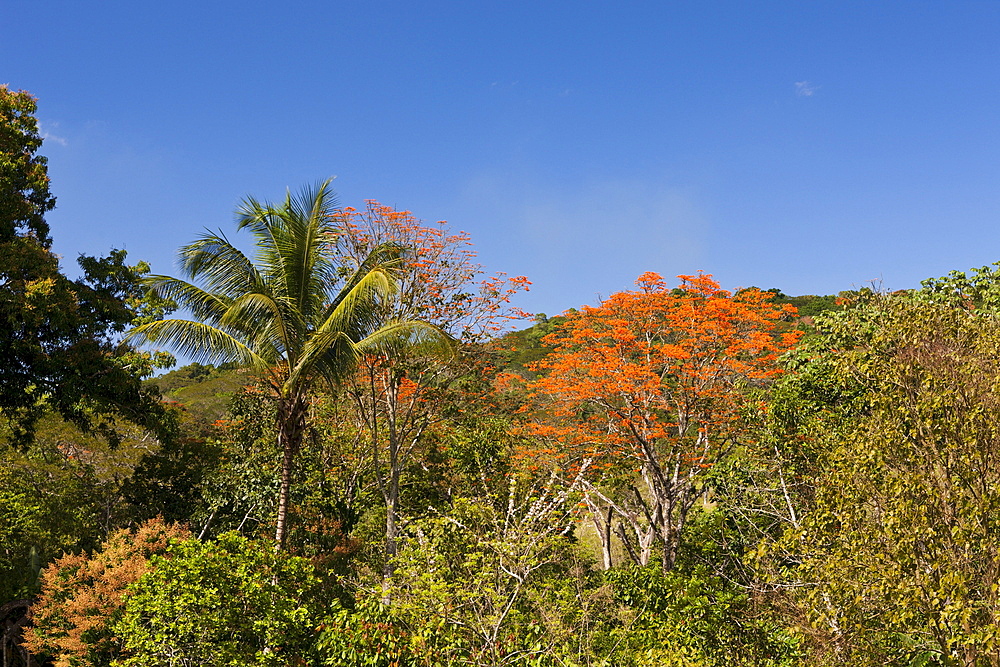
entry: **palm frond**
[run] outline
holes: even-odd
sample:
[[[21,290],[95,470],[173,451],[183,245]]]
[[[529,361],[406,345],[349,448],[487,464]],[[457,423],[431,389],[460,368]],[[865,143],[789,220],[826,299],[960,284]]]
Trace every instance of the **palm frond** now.
[[[329,317],[330,313],[339,308],[345,299],[355,299],[367,289],[377,288],[376,283],[371,283],[366,287],[365,282],[372,280],[369,276],[373,273],[380,273],[381,277],[376,279],[377,282],[385,282],[384,289],[377,289],[373,294],[377,293],[381,300],[387,300],[398,292],[398,280],[405,268],[404,254],[406,248],[394,243],[384,243],[373,248],[357,269],[353,272],[339,292],[330,303],[323,318],[324,322]]]
[[[429,323],[417,320],[394,320],[387,323],[354,345],[358,354],[377,353],[395,353],[404,349],[413,354],[440,357],[454,356],[458,342],[441,328]]]
[[[266,234],[267,227],[276,208],[272,203],[259,201],[255,198],[248,196],[241,203],[236,211],[236,218],[237,230],[248,229],[253,235],[258,237]]]
[[[170,319],[152,322],[139,326],[127,333],[126,341],[135,342],[144,339],[148,342],[166,345],[179,352],[186,355],[199,362],[216,364],[229,363],[260,369],[265,368],[275,360],[263,358],[255,351],[225,331],[205,323],[178,319]]]
[[[289,327],[290,316],[282,305],[268,294],[248,293],[234,299],[216,325],[227,332],[238,333],[238,338],[267,358],[278,358],[286,355],[288,350],[296,347],[294,328]]]
[[[209,233],[179,250],[178,255],[182,270],[189,280],[196,280],[204,285],[206,290],[222,295],[234,297],[249,290],[262,291],[266,289],[266,285],[260,273],[253,263],[222,234]]]
[[[379,266],[362,274],[358,272],[325,311],[322,323],[317,328],[317,333],[336,331],[346,331],[356,340],[361,339],[376,328],[384,318],[384,302],[393,295],[397,287],[396,282],[388,271]]]
[[[168,276],[158,275],[149,275],[143,280],[144,284],[156,292],[160,297],[172,300],[190,311],[197,319],[218,325],[232,300],[219,294],[209,292],[196,285],[186,281]]]
[[[285,390],[290,392],[295,387],[307,382],[314,377],[321,377],[330,383],[335,384],[342,380],[356,364],[359,356],[354,342],[348,334],[342,331],[329,331],[313,334],[309,339],[295,366],[291,368],[286,383]]]

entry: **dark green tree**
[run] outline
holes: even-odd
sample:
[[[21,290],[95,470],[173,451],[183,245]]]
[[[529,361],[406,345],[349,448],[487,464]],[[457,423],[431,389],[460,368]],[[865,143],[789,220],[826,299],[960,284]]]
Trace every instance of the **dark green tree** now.
[[[51,241],[44,215],[56,205],[50,192],[45,158],[35,154],[42,142],[35,117],[35,99],[24,91],[14,92],[0,85],[0,414],[10,427],[10,439],[21,444],[29,442],[36,420],[50,408],[86,430],[97,430],[115,439],[114,419],[121,416],[166,434],[158,401],[151,391],[141,388],[141,376],[151,370],[154,358],[119,345],[118,337],[138,316],[154,316],[169,304],[144,301],[146,292],[140,280],[146,266],[127,266],[124,251],[114,251],[106,258],[81,257],[79,261],[84,277],[72,281],[60,271],[58,259],[50,250]]]
[[[40,246],[47,249],[50,245],[49,228],[44,218],[45,213],[55,207],[55,198],[50,194],[46,158],[35,154],[42,144],[35,115],[36,107],[35,98],[25,91],[12,91],[6,86],[0,85],[0,243],[9,243],[19,236],[29,236],[35,239]]]

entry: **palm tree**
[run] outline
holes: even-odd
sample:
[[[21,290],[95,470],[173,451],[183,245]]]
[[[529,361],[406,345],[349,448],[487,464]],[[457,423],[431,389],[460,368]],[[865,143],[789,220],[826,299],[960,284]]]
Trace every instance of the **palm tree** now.
[[[257,253],[252,261],[222,235],[209,233],[179,250],[179,262],[186,279],[158,275],[149,277],[149,284],[163,297],[170,298],[190,311],[194,320],[168,319],[145,324],[132,330],[128,337],[163,344],[204,363],[234,363],[255,370],[275,401],[278,446],[283,455],[275,540],[279,549],[283,547],[287,531],[288,499],[294,461],[306,431],[309,399],[319,380],[335,385],[352,371],[360,356],[395,346],[423,343],[448,345],[447,337],[431,325],[418,321],[387,320],[385,302],[395,294],[398,276],[405,268],[405,248],[389,244],[378,246],[356,268],[340,265],[331,251],[337,234],[333,218],[334,198],[328,180],[294,198],[289,192],[281,206],[247,198],[237,211],[237,230],[248,229],[256,239]]]

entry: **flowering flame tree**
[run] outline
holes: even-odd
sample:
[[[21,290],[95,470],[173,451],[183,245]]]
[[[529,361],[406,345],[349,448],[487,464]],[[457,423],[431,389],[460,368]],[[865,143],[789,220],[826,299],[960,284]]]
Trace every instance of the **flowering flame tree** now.
[[[772,294],[753,289],[727,293],[707,274],[680,276],[681,284],[673,290],[655,273],[644,273],[637,281],[638,290],[616,293],[599,305],[567,313],[567,322],[543,341],[555,350],[534,367],[542,375],[528,384],[532,413],[530,429],[539,445],[521,455],[571,468],[587,463],[591,470],[603,471],[602,483],[590,482],[586,499],[602,539],[605,567],[610,567],[612,526],[634,561],[646,565],[656,544],[661,547],[664,571],[673,568],[685,519],[704,489],[699,479],[740,440],[741,413],[746,408],[746,389],[765,382],[780,372],[775,359],[797,341],[799,333],[780,323],[795,313],[793,306],[772,304]]]

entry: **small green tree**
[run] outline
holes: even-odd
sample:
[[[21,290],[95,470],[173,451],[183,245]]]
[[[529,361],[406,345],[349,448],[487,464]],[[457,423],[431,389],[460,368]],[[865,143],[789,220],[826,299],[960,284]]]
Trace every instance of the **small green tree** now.
[[[619,647],[616,664],[644,667],[662,666],[667,667],[788,667],[801,664],[802,653],[795,635],[753,601],[748,591],[730,581],[714,575],[705,566],[678,569],[665,573],[655,568],[630,565],[609,570],[605,575],[613,585],[615,600],[624,607],[619,613],[620,623],[611,635]]]
[[[12,91],[5,85],[0,85],[0,199],[0,243],[10,243],[19,235],[33,237],[46,249],[50,244],[49,228],[43,216],[55,206],[55,198],[50,194],[46,157],[35,155],[42,143],[35,114],[37,107],[35,98],[25,91]]]
[[[538,485],[512,479],[505,498],[457,499],[449,512],[413,521],[394,562],[393,576],[357,593],[357,606],[353,614],[342,614],[328,627],[321,642],[330,665],[389,666],[397,660],[399,665],[474,665],[479,666],[508,665],[543,666],[597,664],[594,627],[610,601],[588,559],[580,553],[570,535],[575,524],[578,493],[552,480]],[[393,657],[380,655],[382,646],[392,647]]]
[[[174,667],[201,665],[217,667],[274,666],[313,664],[314,633],[324,615],[320,582],[307,559],[295,557],[229,532],[211,543],[191,539],[173,543],[166,556],[151,559],[152,569],[133,586],[120,619],[112,627],[122,644],[124,657],[114,663],[120,667]]]

